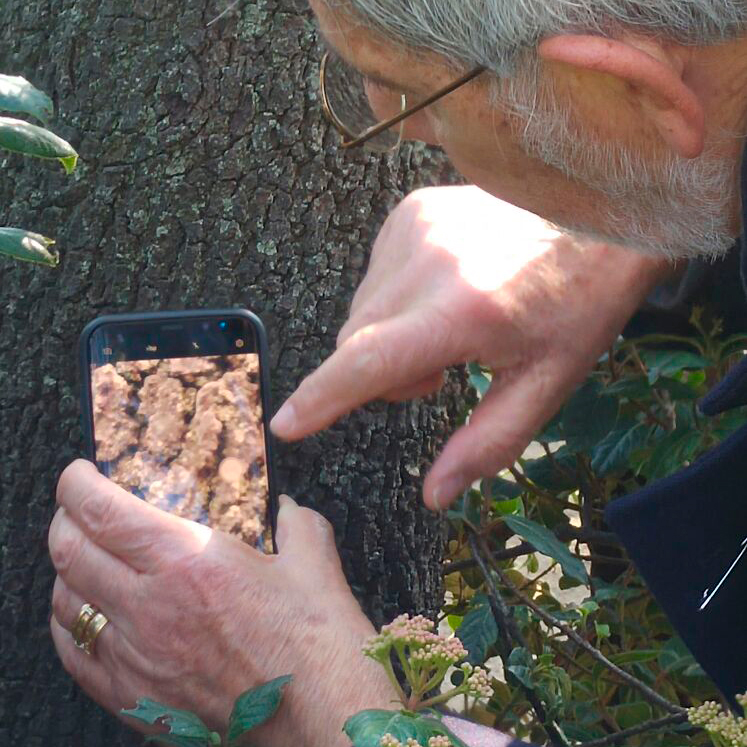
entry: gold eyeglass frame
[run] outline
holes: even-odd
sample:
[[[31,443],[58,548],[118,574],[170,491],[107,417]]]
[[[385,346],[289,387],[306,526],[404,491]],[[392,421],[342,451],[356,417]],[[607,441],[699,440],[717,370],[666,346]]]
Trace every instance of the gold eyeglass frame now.
[[[420,103],[411,107],[407,108],[406,103],[406,96],[402,94],[403,109],[399,114],[375,125],[357,135],[344,125],[334,111],[329,101],[326,86],[327,65],[331,56],[330,52],[326,52],[322,58],[320,72],[320,90],[322,107],[326,116],[330,122],[337,130],[341,137],[341,148],[350,149],[363,145],[413,115],[421,111],[447,95],[470,82],[487,70],[483,66],[477,67],[453,82],[440,89]]]

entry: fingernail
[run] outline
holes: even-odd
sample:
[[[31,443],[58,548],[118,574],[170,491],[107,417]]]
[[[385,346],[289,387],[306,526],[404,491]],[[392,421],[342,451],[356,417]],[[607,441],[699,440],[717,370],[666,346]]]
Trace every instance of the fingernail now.
[[[281,436],[288,435],[295,428],[297,420],[294,406],[290,402],[286,402],[277,413],[272,420],[270,425],[271,429],[276,435]]]
[[[432,501],[434,510],[439,512],[445,510],[462,491],[464,489],[466,482],[464,477],[460,475],[455,475],[443,479],[436,487],[433,492]]]

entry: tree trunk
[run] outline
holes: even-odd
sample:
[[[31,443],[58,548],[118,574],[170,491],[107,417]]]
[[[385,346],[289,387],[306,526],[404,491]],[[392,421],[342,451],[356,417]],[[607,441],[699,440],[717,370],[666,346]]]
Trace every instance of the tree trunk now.
[[[318,58],[311,16],[303,0],[250,0],[211,25],[230,0],[169,3],[152,0],[8,0],[4,4],[0,72],[23,75],[52,95],[59,113],[52,128],[78,148],[83,162],[71,178],[55,165],[6,155],[0,193],[4,224],[24,227],[57,238],[63,261],[56,270],[0,260],[0,584],[0,745],[66,747],[137,744],[140,740],[84,698],[58,664],[48,631],[53,573],[47,554],[45,534],[54,509],[54,487],[61,469],[82,451],[74,347],[83,324],[103,312],[243,305],[258,311],[268,327],[276,404],[333,350],[337,333],[365,268],[368,250],[387,212],[412,187],[452,179],[441,158],[420,149],[404,148],[399,157],[342,156],[335,151],[336,136],[323,123],[317,99]],[[278,449],[279,487],[325,514],[334,523],[348,578],[377,625],[403,610],[431,613],[439,607],[442,524],[420,507],[421,476],[461,406],[461,383],[454,379],[436,403],[372,407],[299,445]]]

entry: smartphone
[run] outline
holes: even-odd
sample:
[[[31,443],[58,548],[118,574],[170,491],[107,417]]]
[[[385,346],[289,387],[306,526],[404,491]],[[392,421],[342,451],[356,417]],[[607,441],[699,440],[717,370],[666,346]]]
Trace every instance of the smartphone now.
[[[104,475],[145,501],[171,513],[240,537],[245,542],[263,552],[275,552],[274,538],[277,507],[268,419],[270,411],[266,335],[260,319],[248,310],[234,309],[113,315],[97,318],[82,331],[79,348],[83,423],[88,455]]]

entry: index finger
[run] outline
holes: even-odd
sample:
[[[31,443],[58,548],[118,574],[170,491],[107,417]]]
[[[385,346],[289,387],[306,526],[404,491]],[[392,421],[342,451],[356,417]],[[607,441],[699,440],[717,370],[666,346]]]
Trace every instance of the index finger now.
[[[57,500],[88,538],[135,569],[142,572],[164,561],[167,556],[202,549],[209,540],[211,532],[208,528],[166,513],[131,494],[101,474],[92,463],[84,460],[76,460],[63,471],[57,486]]]
[[[297,390],[286,402],[272,421],[271,428],[278,437],[288,440],[296,440],[327,427],[338,418],[359,406],[381,397],[387,393],[428,379],[448,366],[464,361],[464,353],[458,348],[450,348],[450,334],[447,322],[436,319],[434,315],[415,310],[405,315],[364,327],[346,340],[331,357],[301,383]]]

